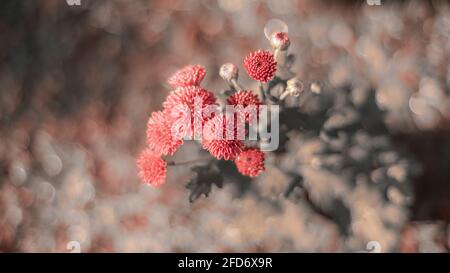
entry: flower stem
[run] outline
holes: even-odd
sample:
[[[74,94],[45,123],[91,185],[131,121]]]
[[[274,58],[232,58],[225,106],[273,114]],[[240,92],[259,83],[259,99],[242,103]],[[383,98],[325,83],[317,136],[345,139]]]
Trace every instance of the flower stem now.
[[[259,90],[261,98],[262,101],[266,102],[267,100],[272,103],[277,103],[279,99],[270,94],[270,91],[268,87],[266,90],[261,82],[258,82]]]
[[[176,166],[187,165],[196,163],[201,162],[206,162],[206,161],[211,159],[209,158],[198,158],[196,159],[190,160],[178,162],[171,161],[167,161],[167,165],[170,166]]]
[[[285,99],[289,94],[289,92],[288,91],[284,91],[280,96],[279,99],[281,101]]]
[[[232,85],[236,90],[237,91],[243,90],[242,86],[237,82],[237,79],[233,78],[232,80],[231,78],[231,83]]]
[[[259,95],[262,101],[265,101],[265,93],[263,85],[261,82],[258,82]]]
[[[277,65],[281,67],[285,67],[286,65],[287,54],[287,50],[285,50],[275,49],[274,54],[275,60],[277,61]]]
[[[288,59],[287,50],[274,49],[274,55],[275,59],[277,62],[277,74],[280,78],[285,79],[287,79],[293,76],[293,74],[290,70],[288,66]]]

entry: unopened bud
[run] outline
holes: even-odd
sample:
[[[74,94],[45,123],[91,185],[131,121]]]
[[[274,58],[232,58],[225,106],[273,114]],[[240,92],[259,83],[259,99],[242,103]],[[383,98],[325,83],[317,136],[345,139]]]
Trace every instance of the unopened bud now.
[[[321,87],[319,83],[315,82],[311,84],[310,89],[313,93],[318,94],[322,93],[321,92]]]
[[[231,63],[226,63],[222,65],[220,69],[219,74],[223,79],[229,82],[230,82],[234,79],[236,80],[238,77],[238,73],[239,71],[237,66]]]
[[[287,83],[286,92],[290,94],[288,95],[295,96],[299,96],[302,91],[303,91],[304,87],[303,83],[298,79],[297,78],[293,78],[287,81]]]
[[[281,51],[287,50],[290,45],[290,40],[286,32],[277,32],[273,34],[270,40],[270,43],[273,48],[276,49],[283,50]]]

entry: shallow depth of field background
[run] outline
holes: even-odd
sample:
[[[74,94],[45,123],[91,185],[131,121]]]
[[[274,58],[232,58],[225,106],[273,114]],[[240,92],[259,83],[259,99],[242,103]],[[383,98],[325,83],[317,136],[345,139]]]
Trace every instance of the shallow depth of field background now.
[[[363,251],[369,241],[379,241],[383,251],[422,252],[441,252],[450,250],[450,132],[450,5],[445,1],[397,1],[379,6],[368,6],[365,1],[237,0],[162,1],[126,0],[101,1],[81,0],[83,5],[70,7],[62,0],[26,1],[7,0],[1,2],[0,15],[0,252],[67,252],[67,242],[80,241],[82,252],[263,251],[286,252],[290,251],[321,252]],[[135,157],[145,145],[146,122],[151,111],[158,110],[169,90],[164,80],[177,69],[187,64],[203,64],[207,70],[204,86],[216,92],[227,87],[217,74],[220,64],[231,61],[241,68],[240,79],[247,87],[250,81],[242,68],[242,59],[250,51],[269,46],[262,29],[270,18],[280,18],[288,24],[292,45],[289,51],[297,54],[294,69],[305,82],[317,81],[333,92],[350,82],[358,82],[373,89],[377,105],[383,112],[382,119],[394,144],[402,145],[420,165],[421,173],[413,182],[413,205],[393,213],[368,203],[363,193],[359,212],[367,222],[350,224],[350,234],[343,234],[334,221],[317,212],[301,199],[293,201],[282,196],[288,180],[276,167],[268,167],[266,173],[247,186],[251,189],[243,192],[230,184],[191,204],[184,186],[191,174],[188,167],[169,168],[167,183],[156,189],[141,184],[136,176]],[[394,229],[378,229],[377,220],[382,214],[399,220],[402,224]],[[195,156],[199,148],[189,142],[176,153],[175,160]]]

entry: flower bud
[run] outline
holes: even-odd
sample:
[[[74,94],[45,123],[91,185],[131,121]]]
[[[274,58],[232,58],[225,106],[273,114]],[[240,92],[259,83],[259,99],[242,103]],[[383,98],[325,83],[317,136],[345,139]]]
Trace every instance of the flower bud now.
[[[294,96],[299,96],[302,91],[303,91],[304,87],[303,83],[298,79],[297,78],[293,78],[287,81],[287,83],[286,91],[289,95]]]
[[[290,45],[290,40],[286,32],[277,32],[273,34],[270,40],[270,42],[271,46],[275,49],[284,50],[282,51],[287,50]]]
[[[321,88],[322,89],[319,83],[315,82],[313,82],[310,87],[310,89],[313,93],[318,94],[322,93],[321,92]]]
[[[231,63],[226,63],[222,65],[220,69],[219,74],[223,79],[229,82],[231,82],[232,79],[237,79],[238,77],[238,73],[239,71],[237,66]]]

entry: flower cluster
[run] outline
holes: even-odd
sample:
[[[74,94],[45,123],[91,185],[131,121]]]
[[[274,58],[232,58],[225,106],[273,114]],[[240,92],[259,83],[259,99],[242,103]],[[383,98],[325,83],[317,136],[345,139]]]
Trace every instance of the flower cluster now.
[[[220,69],[220,76],[232,86],[231,93],[225,102],[226,106],[234,107],[234,114],[223,113],[214,94],[200,85],[206,74],[205,68],[200,65],[189,65],[184,67],[171,76],[167,82],[173,89],[162,104],[164,109],[151,114],[147,124],[147,142],[148,146],[139,156],[137,162],[140,179],[147,184],[158,186],[165,182],[167,166],[176,164],[167,164],[162,156],[172,156],[183,143],[183,139],[187,138],[201,141],[202,147],[206,150],[217,160],[233,160],[239,172],[245,176],[256,177],[264,170],[265,154],[257,148],[247,147],[244,141],[247,133],[246,127],[239,125],[251,124],[258,120],[261,103],[260,98],[250,90],[243,90],[237,82],[239,69],[234,64],[226,63]],[[268,51],[258,50],[246,56],[243,63],[245,69],[250,77],[263,83],[267,83],[274,77],[277,66],[274,55]],[[277,36],[285,43],[289,44],[288,36],[284,33]]]
[[[170,93],[163,104],[163,111],[156,111],[151,114],[147,124],[147,140],[148,148],[141,153],[137,161],[140,179],[145,183],[158,186],[165,182],[167,165],[162,156],[173,155],[183,143],[183,136],[192,136],[193,128],[193,120],[199,120],[202,124],[207,121],[207,117],[203,115],[203,109],[209,105],[216,106],[216,99],[213,93],[199,86],[206,73],[205,68],[199,65],[191,65],[183,68],[170,77],[168,82],[174,89]],[[195,111],[195,105],[197,99],[201,106],[199,111]],[[187,120],[191,123],[186,124],[185,120]],[[187,119],[185,115],[188,114]]]

